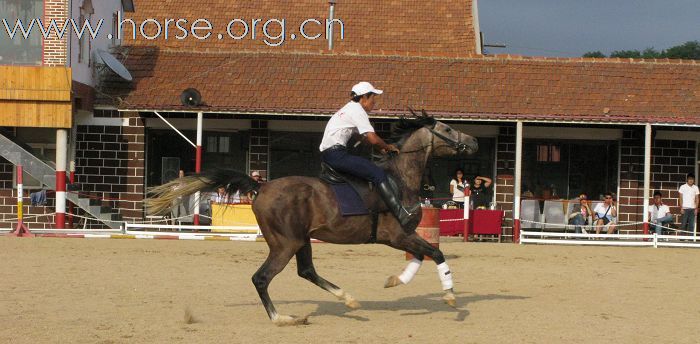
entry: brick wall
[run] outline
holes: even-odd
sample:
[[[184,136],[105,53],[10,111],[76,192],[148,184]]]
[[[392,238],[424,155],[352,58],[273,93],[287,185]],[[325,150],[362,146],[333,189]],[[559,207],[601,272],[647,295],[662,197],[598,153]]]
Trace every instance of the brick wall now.
[[[77,132],[76,167],[76,180],[80,185],[81,192],[103,199],[102,204],[116,208],[126,221],[142,221],[144,215],[143,208],[145,164],[145,133],[142,119],[136,114],[127,114],[130,126],[79,125]]]
[[[679,214],[677,189],[685,182],[686,175],[694,172],[696,157],[696,145],[695,141],[671,140],[654,140],[652,144],[651,191],[658,190],[662,192],[665,204],[669,205],[673,214]],[[643,218],[643,206],[645,201],[643,196],[644,130],[625,130],[621,144],[620,192],[619,221],[624,222],[640,222]],[[676,215],[675,222],[680,220]]]
[[[512,235],[512,226],[514,194],[514,178],[515,156],[515,133],[516,129],[515,125],[502,125],[499,129],[499,134],[497,144],[497,151],[496,155],[497,161],[496,193],[495,191],[496,208],[505,211],[505,220],[502,226],[506,227],[503,234]]]
[[[52,31],[52,35],[46,39],[44,39],[43,58],[43,65],[54,66],[66,65],[67,61],[67,35],[60,39],[56,36],[55,31]],[[69,12],[69,0],[45,0],[45,16],[43,19],[44,26],[48,27],[52,20],[55,20],[59,28],[63,27]]]
[[[0,229],[14,229],[17,224],[17,191],[13,183],[13,172],[16,167],[7,160],[0,158]],[[45,229],[54,227],[54,219],[52,215],[38,216],[36,215],[51,214],[54,212],[55,195],[51,190],[47,194],[47,203],[43,206],[32,206],[29,197],[30,193],[39,190],[27,190],[25,189],[23,193],[23,211],[26,223],[29,229]]]
[[[268,176],[269,160],[269,138],[270,132],[268,128],[268,122],[265,120],[251,120],[251,125],[249,147],[250,147],[249,160],[249,168],[250,172],[256,171],[260,173],[263,179],[267,180]]]

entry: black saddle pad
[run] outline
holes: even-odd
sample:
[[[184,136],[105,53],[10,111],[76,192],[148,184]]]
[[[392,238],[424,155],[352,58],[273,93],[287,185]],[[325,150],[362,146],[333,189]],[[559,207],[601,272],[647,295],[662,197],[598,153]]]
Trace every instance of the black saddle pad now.
[[[342,216],[346,216],[365,215],[369,214],[369,211],[363,200],[354,188],[349,183],[344,183],[340,184],[330,184],[335,194],[337,202],[338,202]]]
[[[369,182],[354,176],[337,172],[323,162],[320,179],[331,186],[335,194],[342,216],[365,215],[370,214],[364,198],[369,194]]]

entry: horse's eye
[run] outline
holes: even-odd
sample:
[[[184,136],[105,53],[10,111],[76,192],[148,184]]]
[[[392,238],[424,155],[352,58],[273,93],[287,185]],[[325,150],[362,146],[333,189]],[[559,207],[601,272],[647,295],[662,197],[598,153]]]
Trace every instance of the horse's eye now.
[[[448,127],[447,129],[446,127],[446,132],[448,132],[448,133],[452,131],[452,129]]]

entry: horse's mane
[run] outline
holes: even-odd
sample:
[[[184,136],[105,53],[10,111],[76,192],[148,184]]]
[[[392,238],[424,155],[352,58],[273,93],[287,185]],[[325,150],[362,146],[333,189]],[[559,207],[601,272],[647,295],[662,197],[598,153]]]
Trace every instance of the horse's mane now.
[[[416,114],[413,110],[409,109],[413,117],[401,116],[398,122],[395,126],[388,141],[396,145],[400,149],[401,149],[406,140],[416,131],[426,126],[433,126],[436,122],[435,118],[429,115],[422,109],[421,114]],[[385,169],[389,169],[389,165],[388,163],[391,159],[391,157],[387,155],[381,157],[377,162],[376,160],[377,165]]]
[[[431,116],[430,116],[424,111],[419,115],[416,114],[411,110],[413,117],[410,118],[405,116],[400,117],[399,121],[393,130],[391,135],[390,140],[396,144],[399,149],[405,142],[405,141],[412,133],[421,128],[434,125],[437,121]]]

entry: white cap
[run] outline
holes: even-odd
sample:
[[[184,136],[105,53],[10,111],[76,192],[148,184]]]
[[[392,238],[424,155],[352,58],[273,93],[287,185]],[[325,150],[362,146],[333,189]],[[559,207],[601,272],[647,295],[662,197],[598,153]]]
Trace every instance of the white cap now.
[[[364,95],[368,93],[382,94],[384,92],[381,90],[376,89],[368,82],[360,82],[352,87],[352,92],[356,93],[355,94],[355,95],[360,96]]]
[[[260,176],[260,173],[257,171],[253,171],[251,174],[252,177],[256,176]]]

